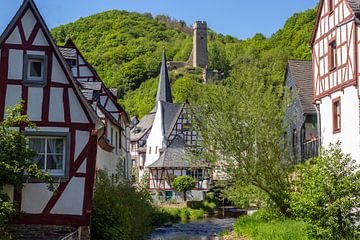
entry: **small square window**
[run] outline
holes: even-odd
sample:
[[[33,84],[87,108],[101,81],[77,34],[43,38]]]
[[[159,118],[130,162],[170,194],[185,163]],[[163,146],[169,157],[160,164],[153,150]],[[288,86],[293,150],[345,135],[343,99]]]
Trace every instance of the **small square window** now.
[[[24,69],[23,80],[25,84],[30,85],[44,86],[46,83],[47,73],[46,68],[47,70],[47,57],[42,55],[25,55],[24,58]]]

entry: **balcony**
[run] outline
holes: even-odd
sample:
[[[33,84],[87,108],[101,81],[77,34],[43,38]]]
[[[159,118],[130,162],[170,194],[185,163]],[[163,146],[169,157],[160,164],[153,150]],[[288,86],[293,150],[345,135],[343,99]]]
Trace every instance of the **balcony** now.
[[[302,147],[301,156],[302,154],[301,159],[302,161],[306,161],[306,160],[311,158],[318,157],[319,156],[319,152],[320,140],[319,138],[316,139],[307,141],[303,143]]]

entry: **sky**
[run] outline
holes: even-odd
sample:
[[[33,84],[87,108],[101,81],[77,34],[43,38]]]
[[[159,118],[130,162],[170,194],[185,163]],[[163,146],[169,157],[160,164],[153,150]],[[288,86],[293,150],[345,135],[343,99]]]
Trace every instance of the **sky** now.
[[[228,0],[35,0],[38,7],[47,24],[50,29],[60,25],[75,21],[81,17],[85,17],[103,11],[115,9],[139,12],[142,13],[148,12],[155,16],[159,14],[164,14],[169,16],[178,20],[184,20],[189,25],[198,20],[204,20],[208,22],[208,26],[215,31],[227,35],[231,35],[241,39],[245,39],[251,37],[257,33],[261,33],[269,37],[284,25],[286,20],[295,13],[314,7],[318,0]],[[8,23],[15,14],[23,0],[0,0],[0,31],[2,33]]]

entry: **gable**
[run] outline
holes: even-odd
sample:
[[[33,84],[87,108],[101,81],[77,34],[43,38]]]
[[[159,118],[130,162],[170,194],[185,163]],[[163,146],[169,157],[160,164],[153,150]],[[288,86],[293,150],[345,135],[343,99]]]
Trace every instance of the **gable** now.
[[[0,119],[4,118],[4,111],[9,105],[17,104],[20,99],[26,102],[25,110],[32,121],[49,122],[60,122],[95,123],[99,122],[96,115],[81,94],[74,81],[61,55],[51,36],[47,27],[32,0],[25,0],[23,4],[2,35],[0,39],[1,57],[0,105]],[[29,65],[32,58],[40,59],[41,65],[41,84],[37,83],[34,85],[26,79],[29,78]]]

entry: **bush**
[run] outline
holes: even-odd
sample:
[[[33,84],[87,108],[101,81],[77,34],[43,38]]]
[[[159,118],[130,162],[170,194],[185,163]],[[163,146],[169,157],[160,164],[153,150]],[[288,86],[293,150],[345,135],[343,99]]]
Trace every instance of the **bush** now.
[[[188,176],[180,176],[176,178],[175,178],[172,184],[173,187],[176,191],[181,192],[184,194],[184,201],[186,201],[186,192],[191,190],[195,188],[196,182],[192,177]]]
[[[196,220],[204,218],[205,212],[203,209],[189,209],[189,219],[192,220]]]
[[[254,240],[307,240],[312,239],[307,236],[307,224],[303,222],[284,218],[280,216],[275,212],[271,210],[265,208],[260,210],[249,216],[240,217],[235,224],[234,227],[235,232],[239,235],[248,237]]]
[[[320,157],[313,160],[309,163],[300,166],[295,183],[295,190],[291,195],[291,208],[293,213],[298,217],[309,223],[311,227],[311,234],[318,239],[360,239],[360,226],[357,224],[360,220],[360,212],[357,210],[360,205],[360,178],[359,165],[355,165],[355,161],[351,159],[349,155],[343,154],[340,148],[340,143],[329,146],[329,149],[323,152]]]
[[[153,216],[156,216],[155,212],[151,204],[150,198],[148,194],[143,192],[138,192],[132,187],[125,183],[113,183],[104,171],[98,171],[94,196],[92,222],[92,233],[93,239],[122,240],[134,240],[141,239],[152,230]]]

